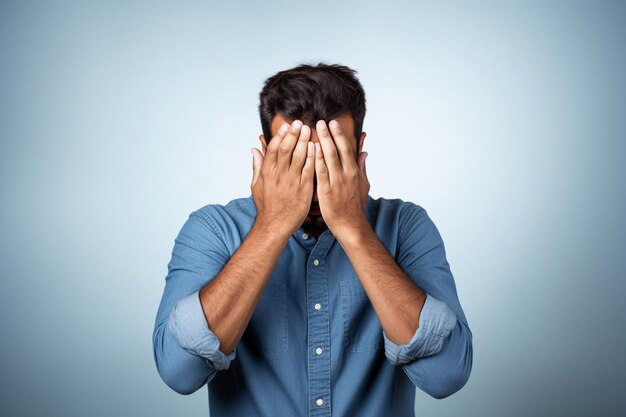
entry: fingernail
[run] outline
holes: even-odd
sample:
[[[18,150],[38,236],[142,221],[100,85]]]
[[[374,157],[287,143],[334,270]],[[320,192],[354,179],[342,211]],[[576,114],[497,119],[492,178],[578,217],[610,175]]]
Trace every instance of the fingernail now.
[[[329,124],[329,126],[333,128],[337,128],[339,125],[337,121],[335,120],[331,120]]]

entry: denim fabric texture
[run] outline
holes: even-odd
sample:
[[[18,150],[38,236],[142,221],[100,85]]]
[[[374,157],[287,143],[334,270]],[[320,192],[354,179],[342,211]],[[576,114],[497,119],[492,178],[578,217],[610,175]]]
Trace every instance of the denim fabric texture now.
[[[424,208],[406,200],[367,197],[366,216],[376,235],[409,278],[427,294],[416,332],[407,344],[398,345],[389,340],[382,328],[371,303],[345,252],[329,229],[316,238],[300,228],[291,236],[277,263],[243,336],[233,351],[226,355],[219,350],[220,343],[207,324],[199,297],[199,290],[216,277],[249,233],[256,217],[256,208],[252,195],[223,204],[209,204],[191,213],[176,237],[153,332],[154,359],[160,376],[169,387],[181,394],[190,394],[208,385],[210,416],[414,416],[415,389],[419,388],[435,398],[445,398],[462,388],[468,380],[472,365],[472,334],[460,303],[440,233]]]

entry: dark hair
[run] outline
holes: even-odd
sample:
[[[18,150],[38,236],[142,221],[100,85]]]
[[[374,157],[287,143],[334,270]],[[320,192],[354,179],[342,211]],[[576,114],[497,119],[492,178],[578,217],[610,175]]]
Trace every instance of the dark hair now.
[[[260,93],[259,111],[263,133],[268,144],[272,137],[271,124],[276,114],[280,114],[283,118],[292,120],[299,119],[306,124],[313,124],[318,120],[324,120],[328,123],[332,119],[347,113],[351,113],[354,123],[354,133],[357,143],[357,151],[366,109],[366,102],[364,89],[355,75],[357,71],[343,65],[319,63],[317,65],[301,64],[293,68],[279,72],[267,79]]]

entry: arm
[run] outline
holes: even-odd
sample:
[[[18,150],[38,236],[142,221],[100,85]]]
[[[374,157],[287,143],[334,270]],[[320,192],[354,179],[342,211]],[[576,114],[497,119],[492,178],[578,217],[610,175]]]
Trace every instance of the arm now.
[[[463,386],[469,377],[472,359],[471,334],[457,296],[453,278],[446,260],[443,242],[434,224],[422,208],[411,203],[405,205],[399,215],[398,251],[394,260],[373,232],[365,215],[365,204],[369,187],[365,161],[368,153],[362,151],[355,160],[348,137],[336,121],[331,121],[328,126],[321,120],[316,126],[321,143],[316,145],[316,168],[320,206],[325,221],[346,252],[378,316],[383,328],[386,356],[393,365],[400,364],[414,384],[436,398],[442,398],[455,392]]]
[[[182,394],[192,393],[214,377],[218,370],[227,369],[236,355],[235,347],[245,330],[282,251],[291,235],[304,219],[311,202],[313,167],[313,146],[308,144],[308,130],[304,129],[298,141],[301,123],[287,133],[287,129],[280,131],[268,148],[266,162],[260,155],[255,155],[252,188],[257,208],[255,223],[242,243],[231,257],[220,230],[206,213],[193,212],[177,237],[169,265],[165,289],[157,315],[153,337],[154,356],[159,374],[169,387]],[[277,157],[279,146],[283,152]]]
[[[246,328],[262,293],[289,238],[303,222],[308,212],[312,198],[314,165],[314,147],[309,141],[310,129],[297,119],[290,127],[285,123],[272,140],[267,149],[267,157],[264,158],[257,152],[253,161],[253,180],[251,186],[257,209],[257,218],[250,234],[217,278],[200,290],[199,296],[209,325],[221,342],[221,350],[224,354],[234,349]]]
[[[403,370],[416,386],[435,398],[441,399],[451,395],[461,389],[469,379],[473,359],[472,334],[457,295],[456,286],[446,256],[444,243],[435,225],[424,209],[412,203],[409,203],[402,209],[396,256],[398,264],[413,282],[444,307],[432,309],[435,320],[426,319],[426,305],[420,320],[420,327],[431,330],[421,337],[419,327],[416,334],[418,342],[423,339],[423,351],[409,344],[396,347],[393,343],[386,341],[387,348],[397,348],[403,353],[390,362],[401,365]]]
[[[386,356],[393,365],[401,365],[414,384],[435,398],[447,397],[462,388],[468,379],[471,371],[472,357],[471,334],[457,297],[454,281],[446,260],[443,242],[434,224],[423,209],[410,203],[401,217],[398,253],[399,265],[391,256],[367,224],[337,238],[346,252],[370,299],[383,328]]]
[[[185,224],[176,240],[166,280],[166,286],[157,317],[157,321],[153,337],[155,359],[159,373],[168,386],[180,393],[187,394],[194,392],[214,377],[217,370],[227,369],[236,356],[235,347],[246,327],[288,238],[270,231],[261,222],[256,222],[248,235],[228,262],[228,253],[210,220],[202,214],[193,213]]]

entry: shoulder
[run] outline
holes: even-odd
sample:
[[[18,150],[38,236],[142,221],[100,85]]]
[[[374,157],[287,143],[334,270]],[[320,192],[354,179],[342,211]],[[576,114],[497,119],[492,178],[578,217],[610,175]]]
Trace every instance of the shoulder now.
[[[256,207],[252,195],[245,197],[235,198],[224,204],[216,203],[207,204],[193,211],[190,215],[199,217],[210,223],[221,224],[225,221],[230,220],[238,222],[249,218],[253,219],[256,215]]]
[[[248,233],[252,226],[256,217],[256,207],[252,195],[247,197],[235,198],[226,203],[215,203],[207,204],[191,212],[188,221],[199,228],[204,234],[210,234],[215,236],[224,242],[227,247],[235,246],[239,244],[242,237]]]
[[[367,204],[367,208],[368,214],[375,218],[383,218],[387,220],[392,218],[397,220],[399,228],[400,227],[409,220],[422,216],[427,216],[426,210],[420,205],[411,201],[400,199],[402,198],[388,198],[384,197],[374,198],[368,195]]]
[[[433,221],[424,207],[416,202],[406,200],[399,198],[390,198],[380,197],[375,199],[368,196],[367,206],[368,216],[372,224],[382,224],[389,228],[394,229],[400,241],[408,240],[424,240],[439,239],[440,235]]]

